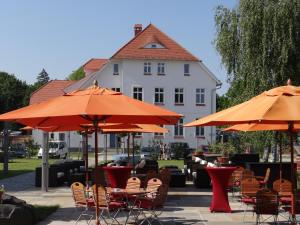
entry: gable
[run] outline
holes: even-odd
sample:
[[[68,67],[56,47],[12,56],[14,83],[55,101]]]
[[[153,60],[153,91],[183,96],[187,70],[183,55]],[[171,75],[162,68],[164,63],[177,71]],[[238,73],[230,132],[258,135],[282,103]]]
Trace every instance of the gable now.
[[[194,61],[201,61],[193,55],[180,45],[157,28],[154,25],[150,24],[142,31],[138,34],[130,41],[118,51],[110,58],[115,59],[148,59],[171,60]],[[156,46],[152,46],[154,43]]]

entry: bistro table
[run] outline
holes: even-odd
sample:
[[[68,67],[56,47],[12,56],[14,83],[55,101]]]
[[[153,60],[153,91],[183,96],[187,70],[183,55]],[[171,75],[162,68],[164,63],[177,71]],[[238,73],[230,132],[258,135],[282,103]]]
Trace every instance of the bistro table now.
[[[111,167],[103,167],[103,169],[105,172],[107,176],[108,181],[110,185],[109,186],[113,188],[125,188],[126,186],[127,181],[131,174],[133,167],[129,166],[113,166]]]
[[[226,212],[230,213],[231,211],[230,205],[229,205],[227,192],[228,184],[230,177],[232,173],[236,168],[237,167],[206,167],[206,169],[212,181],[213,193],[210,209],[211,212]]]

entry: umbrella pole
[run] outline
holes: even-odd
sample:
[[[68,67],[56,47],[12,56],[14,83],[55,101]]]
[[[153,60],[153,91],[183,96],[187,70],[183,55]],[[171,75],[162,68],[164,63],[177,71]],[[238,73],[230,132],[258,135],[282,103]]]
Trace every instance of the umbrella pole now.
[[[105,139],[105,163],[107,163],[107,156],[108,152],[107,151],[107,135],[106,132],[104,135]]]
[[[95,171],[94,169],[95,182],[96,192],[95,190],[96,207],[96,211],[95,209],[96,215],[96,225],[100,225],[99,216],[99,210],[98,193],[98,182],[96,178],[97,177],[96,172],[97,174],[98,164],[98,122],[97,118],[94,122],[95,142]]]
[[[294,154],[293,137],[293,122],[289,122],[289,128],[288,126],[290,138],[290,143],[291,161],[291,170],[292,188],[292,203],[291,207],[292,215],[292,219],[291,224],[296,224],[295,221],[296,221],[295,212],[296,193],[297,183],[294,183],[298,181],[297,180],[295,175],[294,160]]]
[[[279,133],[279,154],[280,168],[280,175],[279,173],[280,177],[280,182],[282,179],[282,135],[283,134]]]
[[[132,153],[133,159],[132,160],[133,166],[132,164],[133,168],[135,168],[134,164],[135,166],[135,144],[134,143],[135,133],[132,133],[132,137],[133,149]]]
[[[89,178],[88,169],[88,130],[86,127],[84,134],[85,150],[84,148],[85,154],[85,169],[86,181],[86,185],[88,185]]]
[[[48,148],[49,136],[48,132],[43,132],[43,143],[42,160],[42,172],[41,187],[42,191],[47,192],[48,190],[48,169],[49,171],[48,164],[48,156],[49,158]]]
[[[130,133],[128,133],[127,146],[128,150],[127,155],[128,153],[128,162],[129,164],[130,152]]]

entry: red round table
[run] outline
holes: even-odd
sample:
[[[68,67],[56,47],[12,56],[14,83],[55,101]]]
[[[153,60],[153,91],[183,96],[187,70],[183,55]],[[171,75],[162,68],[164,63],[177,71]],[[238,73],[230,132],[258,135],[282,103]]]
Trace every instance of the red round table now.
[[[236,168],[237,167],[206,167],[206,169],[212,181],[213,190],[213,194],[210,209],[211,212],[231,212],[231,209],[228,200],[227,190],[229,179],[232,173]]]
[[[110,185],[110,187],[115,188],[125,188],[126,186],[127,181],[131,174],[131,169],[132,171],[133,167],[125,166],[115,166],[111,167],[103,167],[103,169],[105,172],[109,181]]]

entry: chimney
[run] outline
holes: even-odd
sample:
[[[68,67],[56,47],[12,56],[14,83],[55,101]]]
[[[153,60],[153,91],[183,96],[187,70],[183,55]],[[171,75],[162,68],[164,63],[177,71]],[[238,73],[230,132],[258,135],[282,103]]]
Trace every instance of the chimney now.
[[[134,33],[136,37],[142,30],[142,24],[135,24],[134,27]]]

